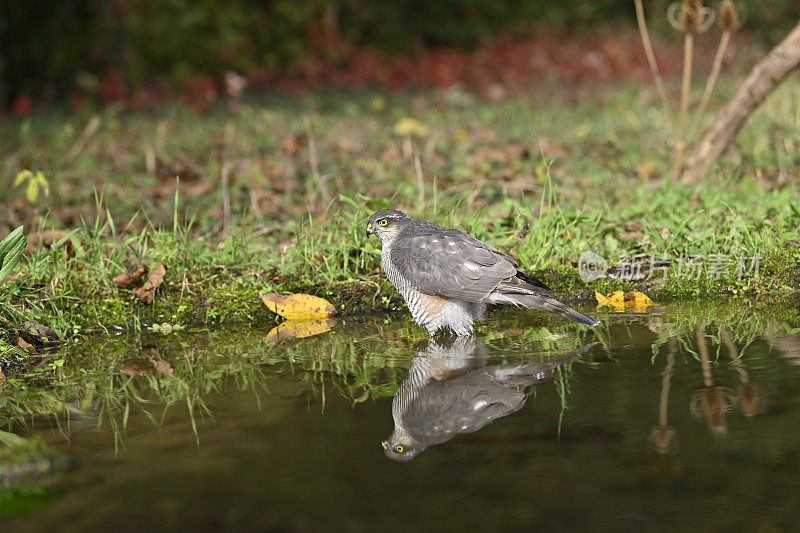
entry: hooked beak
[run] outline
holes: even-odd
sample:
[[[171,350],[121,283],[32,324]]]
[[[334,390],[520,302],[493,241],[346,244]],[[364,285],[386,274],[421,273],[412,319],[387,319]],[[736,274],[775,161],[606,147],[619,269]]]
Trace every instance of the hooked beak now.
[[[368,223],[366,230],[366,236],[368,237],[375,233],[374,227],[373,227],[372,223]]]
[[[381,444],[384,451],[386,451],[387,450],[389,446],[387,442],[386,441],[382,441]]]

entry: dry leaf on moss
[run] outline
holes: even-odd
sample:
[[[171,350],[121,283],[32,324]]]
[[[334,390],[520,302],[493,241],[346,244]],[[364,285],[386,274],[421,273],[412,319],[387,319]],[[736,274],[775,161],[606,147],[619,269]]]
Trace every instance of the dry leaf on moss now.
[[[35,353],[36,351],[36,347],[29,343],[25,341],[22,337],[18,337],[17,340],[17,346],[22,349],[29,353]]]
[[[334,318],[324,318],[320,319],[298,320],[288,320],[273,328],[267,335],[266,340],[272,342],[276,342],[282,339],[289,338],[301,338],[316,335],[327,332],[332,328],[336,321]]]
[[[133,289],[133,293],[143,302],[150,305],[153,302],[155,294],[155,290],[162,284],[167,270],[163,264],[160,264],[151,271],[145,284],[141,287]]]
[[[262,300],[267,307],[272,311],[287,319],[298,320],[325,318],[335,314],[335,307],[325,299],[311,295],[305,294],[295,294],[287,296],[280,295],[276,293],[271,293],[261,296]]]
[[[112,278],[114,285],[118,288],[128,288],[139,285],[143,277],[147,272],[147,268],[143,266],[131,272],[127,272],[117,275]]]

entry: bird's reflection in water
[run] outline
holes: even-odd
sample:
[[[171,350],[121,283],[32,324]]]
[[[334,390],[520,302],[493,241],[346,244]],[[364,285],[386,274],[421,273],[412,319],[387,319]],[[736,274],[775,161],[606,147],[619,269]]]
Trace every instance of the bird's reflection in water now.
[[[557,367],[588,349],[596,343],[586,345],[577,351],[545,359],[532,358],[524,363],[487,365],[485,346],[476,338],[460,335],[448,344],[439,344],[431,339],[419,350],[413,360],[408,374],[395,393],[392,404],[394,430],[389,438],[382,443],[386,456],[397,461],[409,461],[430,446],[442,443],[461,433],[474,432],[496,420],[521,409],[535,386],[551,379]]]

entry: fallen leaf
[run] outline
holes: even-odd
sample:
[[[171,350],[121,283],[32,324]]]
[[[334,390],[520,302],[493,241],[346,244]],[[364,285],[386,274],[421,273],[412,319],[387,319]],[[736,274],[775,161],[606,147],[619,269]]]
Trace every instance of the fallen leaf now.
[[[155,291],[163,282],[167,270],[163,264],[160,264],[151,271],[145,284],[141,287],[133,289],[133,293],[143,302],[150,305],[153,301],[155,296]]]
[[[143,277],[147,272],[147,267],[143,266],[131,272],[127,272],[114,276],[112,280],[115,286],[119,288],[128,288],[139,285]]]
[[[18,337],[17,340],[17,346],[22,349],[29,353],[35,353],[36,351],[36,347],[31,344],[25,341],[22,337]]]
[[[642,309],[655,304],[647,295],[638,291],[629,291],[624,294],[624,298],[625,306],[628,307],[640,308]]]
[[[640,176],[643,180],[647,180],[651,178],[654,174],[655,170],[653,165],[650,161],[646,160],[637,165],[637,169]]]
[[[127,360],[122,363],[120,370],[121,373],[129,376],[144,375],[148,375],[153,373],[153,365],[141,360]]]
[[[66,231],[60,230],[45,230],[38,234],[30,234],[26,236],[27,241],[27,245],[25,249],[25,254],[29,255],[41,247],[44,248],[49,248],[67,238],[68,234]],[[68,253],[74,250],[71,240],[66,243]]]
[[[423,137],[427,136],[429,132],[429,128],[417,119],[407,117],[401,119],[394,125],[394,134],[402,137],[409,136],[414,136]]]
[[[168,362],[162,359],[153,359],[152,362],[153,366],[156,371],[161,373],[171,378],[174,374],[174,370]]]
[[[0,392],[2,392],[4,388],[5,382],[6,384],[6,377],[2,369],[2,367],[0,367]]]
[[[288,320],[273,328],[267,335],[266,340],[270,342],[276,342],[282,339],[289,338],[302,338],[320,334],[329,331],[337,320],[333,318],[323,318],[321,319],[297,320]]]
[[[303,134],[297,134],[291,133],[280,142],[280,146],[285,155],[292,156],[301,148],[307,145],[307,137]]]
[[[647,307],[655,304],[648,296],[638,291],[631,291],[627,292],[619,291],[615,291],[607,295],[603,295],[595,290],[595,296],[598,303],[597,308],[606,306],[615,311],[641,311]]]
[[[17,336],[28,344],[33,346],[35,351],[42,351],[56,343],[60,342],[60,338],[51,328],[34,321],[27,321],[22,328],[16,330]]]
[[[617,236],[617,239],[621,242],[629,242],[629,241],[642,239],[643,235],[641,231],[637,230],[632,231],[627,231],[622,233]]]
[[[14,331],[15,336],[13,342],[13,344],[30,353],[42,353],[47,351],[58,344],[60,340],[56,334],[48,327],[28,321],[25,326]]]
[[[595,297],[598,303],[597,307],[610,306],[611,306],[610,301],[608,297],[602,294],[597,291],[595,291]]]
[[[299,320],[308,319],[325,318],[335,314],[335,309],[333,305],[325,299],[306,294],[295,294],[287,296],[280,295],[276,293],[271,293],[261,296],[263,302],[270,310],[285,318]]]

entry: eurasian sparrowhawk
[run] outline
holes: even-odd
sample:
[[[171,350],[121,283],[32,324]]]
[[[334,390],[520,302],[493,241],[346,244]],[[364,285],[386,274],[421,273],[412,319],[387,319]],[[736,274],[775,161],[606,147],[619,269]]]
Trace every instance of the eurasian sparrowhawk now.
[[[578,312],[556,299],[553,293],[544,283],[521,271],[513,258],[459,230],[444,228],[428,222],[414,219],[399,210],[383,209],[370,216],[367,227],[367,235],[376,234],[382,242],[382,265],[389,280],[404,298],[415,321],[433,334],[440,329],[449,329],[459,336],[471,334],[474,321],[482,318],[486,304],[510,304],[547,311],[585,325],[596,326],[599,321]]]
[[[392,401],[393,433],[382,445],[386,456],[395,460],[408,461],[430,446],[443,443],[462,433],[474,432],[496,420],[521,409],[535,386],[551,379],[557,367],[598,343],[587,344],[576,351],[545,359],[533,357],[519,364],[486,365],[485,346],[474,337],[460,336],[448,344],[439,344],[431,340],[417,352],[406,377],[397,390]]]

